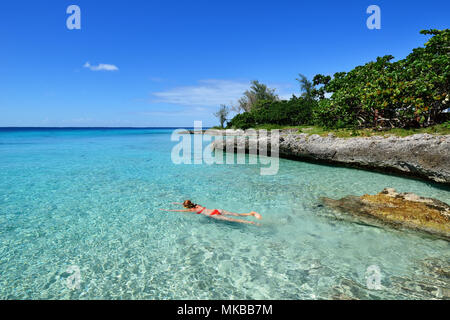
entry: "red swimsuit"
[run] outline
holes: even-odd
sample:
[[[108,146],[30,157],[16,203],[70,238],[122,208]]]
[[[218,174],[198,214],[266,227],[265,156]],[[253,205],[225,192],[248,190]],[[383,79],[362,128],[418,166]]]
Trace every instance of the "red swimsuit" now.
[[[210,215],[210,216],[217,215],[221,215],[221,214],[216,208]],[[196,211],[197,214],[200,214],[204,211],[205,207],[201,207],[203,208],[199,211]]]

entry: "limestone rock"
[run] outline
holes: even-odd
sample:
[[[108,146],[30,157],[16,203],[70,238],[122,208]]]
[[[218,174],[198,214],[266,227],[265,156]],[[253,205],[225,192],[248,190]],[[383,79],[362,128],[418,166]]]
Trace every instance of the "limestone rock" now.
[[[450,241],[450,206],[444,202],[431,198],[426,198],[410,193],[397,193],[393,188],[388,188],[376,195],[348,196],[338,200],[327,198],[322,198],[323,203],[329,207],[344,213],[348,213],[358,220],[365,223],[378,226],[381,225],[414,230],[434,235]]]
[[[426,179],[445,184],[450,184],[450,135],[436,136],[428,134],[418,134],[406,137],[382,137],[378,136],[350,138],[338,138],[332,135],[324,137],[317,135],[297,134],[290,131],[281,131],[279,142],[279,156],[284,157],[295,158],[315,162],[324,162],[356,167],[384,172],[392,172]],[[236,131],[226,135],[238,136],[237,139],[227,140],[227,143],[234,143],[235,146],[244,139],[256,139],[262,146],[269,138],[253,134],[247,134],[248,131]],[[216,149],[225,148],[225,143],[217,142],[212,146]]]

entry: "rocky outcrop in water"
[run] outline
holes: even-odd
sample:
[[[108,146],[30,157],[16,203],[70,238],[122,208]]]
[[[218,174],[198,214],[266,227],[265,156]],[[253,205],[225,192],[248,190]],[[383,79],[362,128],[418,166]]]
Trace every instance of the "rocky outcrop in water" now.
[[[357,221],[371,225],[408,229],[427,233],[450,241],[450,206],[444,202],[431,198],[421,197],[412,193],[398,193],[393,189],[387,188],[376,195],[348,196],[338,200],[327,198],[321,199],[324,204],[329,207],[344,213],[349,214]]]
[[[406,137],[397,137],[393,136],[387,137],[378,136],[350,138],[338,138],[331,134],[325,137],[317,135],[299,134],[292,131],[281,131],[279,142],[279,156],[315,162],[323,162],[344,165],[385,172],[390,172],[422,178],[445,184],[450,184],[450,135],[442,135],[418,134]],[[233,130],[226,133],[227,136],[239,136],[234,139],[227,139],[228,143],[232,143],[236,146],[244,141],[247,147],[250,139],[256,139],[260,145],[271,144],[270,138],[258,136],[258,132],[252,131]],[[225,144],[220,141],[213,143],[214,148],[225,148]],[[213,134],[222,135],[224,131],[216,130]]]

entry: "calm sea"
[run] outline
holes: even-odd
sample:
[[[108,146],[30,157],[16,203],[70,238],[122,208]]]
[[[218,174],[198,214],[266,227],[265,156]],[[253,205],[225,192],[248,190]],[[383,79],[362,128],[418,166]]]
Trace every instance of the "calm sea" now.
[[[260,176],[260,165],[176,165],[171,162],[171,151],[176,143],[170,140],[172,129],[32,129],[0,129],[0,299],[307,299],[330,298],[396,299],[441,297],[449,283],[440,276],[439,270],[448,269],[450,258],[449,242],[412,233],[372,227],[340,220],[332,212],[320,205],[319,198],[325,196],[334,198],[378,192],[387,187],[431,197],[450,203],[450,190],[431,183],[353,169],[312,164],[281,159],[279,173],[273,176]],[[189,199],[211,208],[221,208],[238,212],[259,211],[263,216],[262,227],[219,222],[206,217],[187,213],[163,213],[159,208],[176,208],[171,202]],[[374,279],[381,284],[378,291],[367,287]],[[372,271],[379,270],[379,279]]]

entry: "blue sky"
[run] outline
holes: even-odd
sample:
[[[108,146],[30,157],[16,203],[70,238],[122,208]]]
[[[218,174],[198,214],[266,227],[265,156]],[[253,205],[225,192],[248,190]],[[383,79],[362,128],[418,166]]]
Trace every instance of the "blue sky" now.
[[[393,1],[243,1],[134,1],[72,0],[2,1],[0,15],[0,126],[192,126],[194,120],[202,120],[205,126],[218,124],[212,114],[221,103],[233,104],[255,78],[276,88],[281,98],[300,93],[295,79],[300,72],[311,78],[317,73],[332,74],[338,71],[345,71],[386,54],[392,54],[398,59],[403,58],[415,47],[423,45],[427,38],[419,33],[420,29],[449,27],[450,2],[442,0],[414,1],[397,0]],[[66,26],[66,7],[76,3],[81,9],[81,30],[68,30]],[[381,8],[381,30],[369,30],[366,26],[366,8],[374,3]]]

